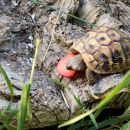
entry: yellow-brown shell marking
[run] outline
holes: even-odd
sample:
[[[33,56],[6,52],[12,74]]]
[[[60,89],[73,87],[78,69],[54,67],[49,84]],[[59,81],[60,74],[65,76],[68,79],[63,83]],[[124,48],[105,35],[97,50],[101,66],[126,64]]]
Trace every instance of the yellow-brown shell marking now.
[[[105,74],[121,72],[121,71],[126,70],[130,68],[130,38],[123,32],[117,29],[114,29],[106,27],[102,27],[96,31],[91,31],[89,32],[78,41],[74,44],[72,45],[71,49],[75,50],[80,53],[81,53],[83,59],[89,69],[97,73]]]

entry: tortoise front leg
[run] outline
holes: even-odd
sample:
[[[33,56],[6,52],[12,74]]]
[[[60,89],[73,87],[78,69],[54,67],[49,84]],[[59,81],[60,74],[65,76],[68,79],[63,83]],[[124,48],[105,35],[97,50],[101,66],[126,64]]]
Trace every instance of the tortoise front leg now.
[[[88,68],[86,70],[86,77],[89,85],[93,85],[97,80],[97,76],[96,73],[95,73]]]

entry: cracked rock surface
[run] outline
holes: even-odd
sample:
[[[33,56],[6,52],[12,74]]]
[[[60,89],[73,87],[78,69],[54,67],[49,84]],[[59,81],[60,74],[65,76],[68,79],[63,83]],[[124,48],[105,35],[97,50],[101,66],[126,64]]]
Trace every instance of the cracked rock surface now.
[[[120,82],[125,74],[115,74],[107,76],[102,76],[98,82],[91,86],[87,85],[86,78],[82,74],[78,77],[72,79],[68,79],[59,75],[56,70],[56,66],[58,62],[62,57],[66,55],[70,46],[84,34],[90,30],[101,26],[106,24],[112,27],[123,29],[129,35],[129,15],[130,10],[124,3],[120,1],[116,1],[112,0],[107,9],[104,4],[97,0],[66,0],[65,2],[62,0],[43,0],[40,6],[34,4],[26,0],[21,1],[21,0],[11,2],[7,0],[5,1],[1,0],[0,3],[0,64],[2,65],[10,79],[14,87],[14,94],[13,107],[19,108],[21,91],[22,91],[22,86],[29,78],[35,49],[34,38],[35,33],[36,25],[42,30],[41,37],[42,35],[42,42],[39,51],[38,59],[32,86],[30,91],[32,115],[32,120],[26,122],[26,128],[40,128],[48,126],[56,125],[76,115],[81,112],[73,96],[79,96],[82,105],[92,107],[95,102],[97,103],[97,101],[94,97],[94,95],[101,96]],[[0,75],[0,108],[4,111],[7,107],[10,101],[10,94],[8,88],[2,75]],[[116,101],[111,105],[109,106],[110,108],[115,107],[115,108],[123,106],[123,102],[127,99],[117,97]],[[76,15],[82,19],[88,22],[86,24],[82,21],[72,18],[70,14]],[[120,12],[116,12],[117,9],[121,10],[125,10],[121,15]],[[57,9],[60,10],[60,6],[62,9],[60,15]],[[61,85],[57,84],[56,81],[60,81]],[[48,48],[49,44],[50,45],[49,50]],[[46,52],[45,61],[44,58]],[[59,18],[57,19],[58,14]]]

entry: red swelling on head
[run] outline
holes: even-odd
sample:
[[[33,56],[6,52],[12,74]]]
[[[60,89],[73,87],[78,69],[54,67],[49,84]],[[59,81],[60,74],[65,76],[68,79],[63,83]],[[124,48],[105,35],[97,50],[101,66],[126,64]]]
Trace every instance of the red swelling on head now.
[[[75,75],[76,71],[66,69],[66,64],[70,58],[74,57],[76,55],[72,53],[67,54],[64,58],[63,56],[63,60],[62,58],[57,65],[57,67],[56,67],[59,74],[65,77],[69,78],[73,78]]]

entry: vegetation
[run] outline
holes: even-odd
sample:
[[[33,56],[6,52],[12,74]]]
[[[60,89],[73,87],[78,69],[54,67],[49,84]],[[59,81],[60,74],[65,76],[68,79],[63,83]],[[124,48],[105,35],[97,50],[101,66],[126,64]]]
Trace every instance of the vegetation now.
[[[119,94],[122,89],[127,88],[127,90],[129,90],[130,82],[130,71],[128,71],[128,72],[124,77],[122,81],[110,92],[106,94],[107,96],[96,106],[93,108],[89,110],[88,108],[82,108],[81,105],[80,98],[75,95],[73,95],[79,107],[81,108],[82,114],[59,125],[57,129],[62,130],[64,126],[66,130],[94,130],[98,129],[111,130],[111,129],[116,130],[129,130],[130,128],[130,106],[128,101],[126,100],[125,104],[125,108],[121,114],[117,116],[113,115],[105,117],[103,120],[99,120],[99,117],[102,116],[103,111],[107,111],[105,109],[108,104],[113,101],[115,97]],[[40,42],[40,38],[36,36],[36,49],[30,77],[30,80],[26,82],[23,86],[23,88],[21,96],[21,104],[20,109],[18,112],[17,108],[13,108],[13,97],[14,93],[13,90],[13,86],[2,66],[0,64],[0,69],[1,73],[3,76],[10,91],[10,93],[11,97],[10,102],[6,110],[5,111],[1,110],[0,111],[0,117],[3,122],[0,126],[0,129],[15,130],[24,130],[24,126],[25,122],[26,119],[31,120],[30,107],[30,102],[29,93],[33,80],[33,78],[38,51]],[[66,86],[58,81],[54,80],[52,80],[55,82],[65,87]],[[69,15],[80,20],[84,22],[84,21],[77,17],[70,14]],[[12,118],[15,122],[18,122],[17,126],[14,125],[14,122],[12,122]],[[62,11],[62,6],[60,10],[59,11],[59,15]],[[129,91],[127,91],[127,95],[129,96]],[[33,1],[37,3],[37,0]],[[44,57],[45,57],[47,52],[46,52]],[[50,48],[48,47],[47,51]]]

